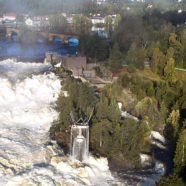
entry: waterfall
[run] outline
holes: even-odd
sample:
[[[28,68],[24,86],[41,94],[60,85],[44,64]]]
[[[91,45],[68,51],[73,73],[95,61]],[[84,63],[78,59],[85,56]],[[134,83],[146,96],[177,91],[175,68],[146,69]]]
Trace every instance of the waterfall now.
[[[88,159],[89,149],[89,126],[76,125],[72,125],[71,128],[71,140],[70,149],[72,158],[80,161],[84,161]]]
[[[12,186],[29,185],[37,186],[40,185],[54,186],[69,185],[73,186],[82,185],[82,186],[99,185],[100,181],[108,185],[106,180],[114,180],[109,170],[107,159],[103,158],[96,159],[90,156],[89,159],[89,163],[83,164],[80,162],[75,162],[66,156],[61,155],[62,150],[54,141],[50,141],[49,134],[48,132],[53,121],[58,118],[58,114],[54,109],[56,101],[61,90],[61,86],[60,79],[50,71],[51,65],[42,63],[28,63],[18,62],[8,59],[0,62],[0,185]],[[73,149],[74,157],[83,161],[88,158],[89,130],[87,125],[83,126],[78,126],[72,128],[74,145]]]

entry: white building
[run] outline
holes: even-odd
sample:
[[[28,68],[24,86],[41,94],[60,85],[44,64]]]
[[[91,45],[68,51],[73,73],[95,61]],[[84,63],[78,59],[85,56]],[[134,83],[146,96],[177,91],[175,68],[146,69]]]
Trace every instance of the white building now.
[[[96,0],[96,3],[99,5],[105,4],[107,1],[108,0]]]
[[[91,29],[92,33],[93,32],[105,31],[105,28],[103,27],[97,27],[93,26]]]
[[[104,24],[105,22],[105,17],[93,17],[92,16],[91,21],[93,25],[98,24]]]
[[[4,14],[3,17],[3,21],[15,21],[16,19],[16,14],[12,13],[8,13],[10,14]]]

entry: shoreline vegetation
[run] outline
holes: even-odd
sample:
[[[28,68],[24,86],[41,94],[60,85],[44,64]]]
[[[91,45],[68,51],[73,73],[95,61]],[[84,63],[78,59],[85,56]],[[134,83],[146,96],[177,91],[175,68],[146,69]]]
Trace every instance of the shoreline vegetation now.
[[[103,89],[99,90],[87,83],[82,83],[81,80],[74,79],[71,75],[62,70],[57,72],[64,72],[66,77],[63,83],[63,87],[60,95],[58,99],[56,109],[59,113],[59,118],[53,124],[50,130],[50,135],[51,139],[56,140],[59,145],[64,148],[66,153],[69,153],[70,128],[71,124],[70,113],[72,111],[76,117],[84,117],[90,114],[91,109],[94,108],[94,113],[90,123],[90,152],[96,156],[103,156],[108,158],[111,170],[128,169],[137,169],[142,167],[140,160],[140,153],[144,153],[153,157],[155,156],[152,145],[149,140],[149,137],[152,130],[160,132],[166,139],[170,145],[169,154],[171,156],[169,164],[179,162],[179,157],[180,153],[179,145],[176,145],[176,138],[183,143],[182,138],[178,137],[180,132],[183,133],[185,125],[181,118],[183,117],[182,112],[184,113],[185,96],[184,92],[186,92],[183,81],[177,80],[171,82],[160,77],[156,79],[149,78],[140,70],[131,71],[131,67],[125,67],[125,69],[121,72],[117,81],[112,84],[106,85]],[[122,103],[124,109],[133,115],[139,118],[139,122],[131,119],[122,118],[118,105],[118,101]],[[180,180],[179,175],[174,173],[173,176],[164,179],[175,179],[176,182]],[[169,174],[173,172],[172,168],[166,172]],[[68,91],[68,96],[64,91]],[[174,156],[174,151],[176,151],[176,156]],[[153,167],[153,163],[148,165]]]
[[[140,137],[143,132],[136,134],[136,129],[139,127],[136,121],[129,119],[122,121],[120,111],[115,98],[109,93],[111,87],[106,88],[98,94],[96,94],[96,90],[92,87],[85,83],[85,84],[76,80],[71,77],[67,77],[63,86],[63,90],[68,92],[69,97],[65,97],[62,92],[58,100],[56,109],[60,113],[57,121],[55,121],[50,131],[51,138],[57,140],[58,143],[67,149],[69,149],[70,139],[70,131],[71,121],[69,112],[73,112],[76,117],[84,117],[89,115],[93,107],[94,109],[94,114],[92,119],[90,123],[90,151],[95,155],[107,157],[114,161],[117,164],[124,168],[127,166],[130,168],[139,167],[140,161],[138,155],[140,147]],[[137,138],[135,140],[133,137],[133,142],[130,143],[130,138],[128,137],[133,135]],[[125,135],[123,130],[128,130],[128,133]],[[124,138],[128,140],[123,144]],[[142,128],[143,123],[139,126]],[[130,151],[128,150],[130,147]]]

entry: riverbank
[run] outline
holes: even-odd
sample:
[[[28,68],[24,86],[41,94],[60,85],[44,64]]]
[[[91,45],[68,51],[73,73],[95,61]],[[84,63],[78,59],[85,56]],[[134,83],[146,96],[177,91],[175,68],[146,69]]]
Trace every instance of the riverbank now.
[[[140,120],[131,118],[125,119],[123,121],[119,119],[118,124],[113,120],[110,126],[110,121],[105,118],[110,117],[110,118],[115,117],[121,118],[121,111],[116,103],[112,102],[115,106],[113,107],[115,111],[111,110],[110,105],[104,105],[101,111],[99,107],[94,105],[95,109],[93,118],[90,123],[90,152],[97,157],[107,157],[108,159],[109,167],[112,172],[123,180],[124,178],[128,180],[133,177],[136,182],[134,183],[144,183],[142,179],[146,179],[149,181],[149,185],[154,185],[166,171],[165,168],[167,166],[165,162],[157,158],[159,154],[164,153],[163,157],[167,156],[166,152],[170,150],[166,148],[166,143],[163,141],[161,141],[163,137],[159,138],[153,135],[151,145],[149,144],[149,149],[148,162],[142,162],[139,157],[140,150],[136,151],[140,146],[136,146],[137,143],[141,145],[141,136],[144,136],[145,133],[141,133],[140,138],[140,141],[137,137],[137,141],[132,143],[130,148],[133,148],[133,144],[135,149],[133,149],[124,151],[130,143],[127,138],[131,138],[128,136],[132,136],[131,140],[136,138],[141,129],[140,128],[146,127]],[[54,123],[50,131],[51,138],[56,141],[61,145],[64,150],[64,147],[68,153],[69,151],[69,145],[70,143],[69,139],[70,133],[70,120],[69,115],[70,111],[75,112],[79,109],[77,104],[78,97],[81,101],[81,94],[84,95],[82,99],[86,104],[91,105],[94,101],[94,97],[87,97],[79,90],[93,91],[93,96],[95,92],[89,87],[79,88],[85,85],[79,81],[67,78],[66,81],[63,81],[64,85],[63,91],[68,91],[68,98],[63,96],[59,98],[57,104],[58,104],[57,109],[59,111],[60,115],[57,122]],[[118,143],[122,143],[119,139],[123,138],[120,136],[120,127],[124,127],[123,132],[127,130],[129,134],[127,134],[126,139],[124,136],[123,140],[127,140],[126,146],[118,147]],[[99,105],[100,98],[106,101],[106,94],[107,89],[103,89],[104,90],[97,94],[98,98],[96,105]],[[115,139],[116,143],[109,139],[111,135]],[[138,160],[136,162],[132,160],[132,155]],[[75,107],[75,111],[71,104],[71,98]],[[150,146],[153,147],[152,151],[150,152]],[[130,153],[134,153],[138,152],[135,156]],[[163,149],[158,147],[163,145]],[[115,125],[118,127],[117,129],[113,126]],[[123,151],[126,154],[123,157]],[[111,112],[107,113],[104,111],[109,111]],[[117,133],[117,137],[113,135]],[[150,135],[149,137],[149,142],[150,144]],[[103,96],[103,92],[106,92]],[[116,114],[110,114],[113,112]],[[133,129],[129,127],[135,127]],[[130,183],[132,185],[132,179]],[[68,108],[66,107],[68,104]],[[83,107],[85,108],[85,104]],[[117,149],[121,149],[118,151]],[[77,115],[78,113],[74,114]]]

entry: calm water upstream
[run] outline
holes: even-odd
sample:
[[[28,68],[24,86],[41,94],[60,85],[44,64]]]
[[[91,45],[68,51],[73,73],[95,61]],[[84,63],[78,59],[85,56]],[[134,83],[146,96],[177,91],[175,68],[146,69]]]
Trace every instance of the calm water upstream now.
[[[72,46],[61,44],[62,43],[52,42],[48,43],[46,42],[31,44],[25,44],[18,42],[14,41],[0,40],[0,58],[3,59],[15,57],[18,58],[23,61],[42,61],[45,57],[45,53],[48,52],[56,52],[62,55],[76,55],[77,49],[77,47],[76,46]]]

